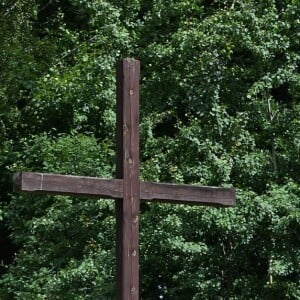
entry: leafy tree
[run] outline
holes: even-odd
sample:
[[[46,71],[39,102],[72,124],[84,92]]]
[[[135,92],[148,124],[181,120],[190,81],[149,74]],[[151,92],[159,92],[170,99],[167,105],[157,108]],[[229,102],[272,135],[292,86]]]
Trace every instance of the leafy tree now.
[[[232,185],[238,188],[238,207],[227,209],[205,208],[142,203],[140,244],[143,299],[299,299],[300,255],[299,251],[300,203],[299,169],[300,165],[300,138],[299,21],[300,1],[246,1],[242,0],[222,1],[115,1],[57,0],[53,1],[9,2],[1,3],[1,62],[5,67],[0,70],[1,121],[0,136],[3,141],[0,151],[1,183],[2,188],[0,218],[4,219],[2,228],[9,229],[11,241],[18,247],[12,263],[5,266],[1,279],[0,299],[114,299],[114,204],[108,200],[55,196],[10,195],[9,174],[18,170],[28,170],[105,177],[114,177],[115,76],[114,65],[121,57],[133,56],[142,60],[141,121],[141,176],[144,180],[227,186]]]

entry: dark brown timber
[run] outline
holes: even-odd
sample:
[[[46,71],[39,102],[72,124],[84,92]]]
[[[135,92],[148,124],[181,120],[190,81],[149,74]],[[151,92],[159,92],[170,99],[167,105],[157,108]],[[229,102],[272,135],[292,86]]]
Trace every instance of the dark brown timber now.
[[[51,194],[89,197],[119,199],[123,198],[123,179],[104,179],[93,177],[62,175],[44,173],[22,172],[14,175],[14,192],[21,192],[43,194]],[[158,183],[150,182],[140,182],[140,199],[144,201],[154,201],[178,204],[190,204],[210,206],[220,206],[229,207],[235,205],[235,190],[231,188],[212,187],[180,184]]]
[[[138,251],[139,227],[140,192],[139,171],[139,92],[140,62],[133,59],[125,59],[117,65],[117,126],[116,130],[117,144],[117,154],[116,175],[118,179],[123,179],[123,201],[116,200],[116,239],[117,263],[116,267],[117,281],[117,299],[128,300],[126,299],[139,300],[139,255]]]
[[[122,188],[122,180],[114,179],[113,180],[107,179],[102,179],[94,177],[75,176],[69,175],[63,175],[44,173],[24,172],[14,174],[14,192],[23,192],[41,194],[52,194],[63,195],[78,196],[112,198],[122,198],[123,193]]]
[[[115,199],[116,209],[116,288],[117,300],[139,300],[139,251],[138,247],[139,233],[139,220],[140,200],[167,202],[177,204],[191,204],[226,207],[235,205],[235,190],[231,188],[211,187],[203,187],[191,185],[145,182],[139,182],[139,89],[140,61],[128,58],[122,60],[117,66],[117,103],[116,107],[117,115],[116,138],[117,149],[116,162],[116,179],[105,179],[89,177],[27,172],[22,172],[14,174],[14,191],[40,194],[55,194]]]

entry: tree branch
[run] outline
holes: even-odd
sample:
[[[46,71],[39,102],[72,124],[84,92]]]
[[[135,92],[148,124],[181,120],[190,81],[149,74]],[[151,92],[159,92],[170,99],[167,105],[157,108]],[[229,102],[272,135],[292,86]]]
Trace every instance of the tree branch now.
[[[3,16],[5,17],[15,8],[19,1],[20,0],[17,0],[11,7],[7,9],[6,14],[5,12]]]

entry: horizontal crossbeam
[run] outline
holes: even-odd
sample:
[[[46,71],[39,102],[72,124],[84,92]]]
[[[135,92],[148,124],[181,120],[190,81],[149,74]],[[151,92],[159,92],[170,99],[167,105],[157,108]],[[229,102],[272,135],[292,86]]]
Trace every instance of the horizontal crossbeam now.
[[[123,198],[123,179],[104,179],[93,177],[78,176],[28,172],[21,172],[14,175],[14,191],[19,192],[26,192],[42,194],[53,194],[105,198],[110,198],[114,199]],[[140,200],[151,201],[165,202],[177,204],[190,204],[216,206],[222,206],[226,207],[235,205],[236,200],[235,193],[235,189],[231,188],[200,186],[181,184],[158,183],[150,182],[140,182]]]

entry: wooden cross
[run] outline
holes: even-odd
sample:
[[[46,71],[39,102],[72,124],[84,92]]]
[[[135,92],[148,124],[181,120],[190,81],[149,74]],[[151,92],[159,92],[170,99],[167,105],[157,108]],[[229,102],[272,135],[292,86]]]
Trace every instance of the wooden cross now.
[[[140,200],[167,202],[177,204],[193,204],[211,206],[235,206],[235,192],[234,188],[205,187],[190,185],[180,185],[164,183],[145,182],[139,181],[139,88],[140,62],[134,59],[126,58],[119,62],[117,66],[117,119],[116,134],[117,144],[116,179],[103,179],[92,177],[75,176],[27,172],[22,172],[14,174],[14,190],[23,192],[81,196],[115,199],[116,217],[116,276],[117,300],[139,300],[139,249],[138,245]]]

